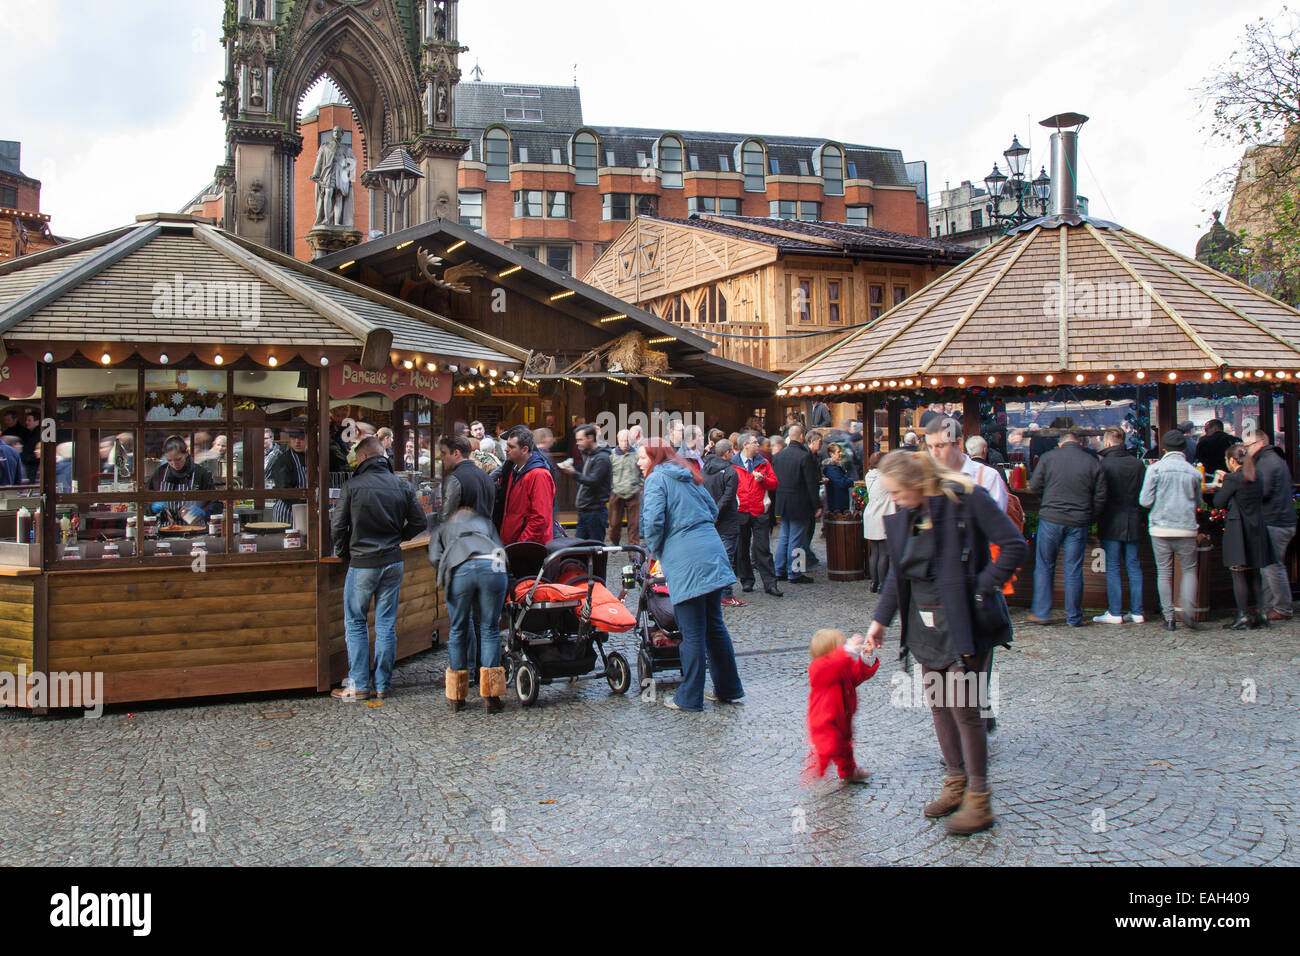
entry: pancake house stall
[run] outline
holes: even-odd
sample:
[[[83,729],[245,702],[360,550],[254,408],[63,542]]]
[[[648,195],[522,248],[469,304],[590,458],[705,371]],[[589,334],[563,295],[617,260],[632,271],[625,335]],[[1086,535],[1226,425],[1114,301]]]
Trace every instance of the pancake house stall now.
[[[489,429],[503,424],[550,428],[557,439],[554,451],[559,459],[570,453],[562,446],[567,432],[578,422],[596,423],[603,413],[616,417],[621,405],[629,415],[676,411],[735,429],[751,416],[766,417],[780,375],[713,355],[715,343],[448,219],[436,219],[314,260],[316,264],[527,350],[532,355],[522,376],[492,375],[490,368],[460,367],[449,411],[456,421],[482,420]],[[571,507],[575,484],[562,473],[558,492],[561,511]]]
[[[103,672],[105,703],[304,688],[324,690],[346,670],[341,606],[345,565],[330,556],[329,505],[338,492],[331,488],[328,431],[333,389],[349,400],[384,400],[413,415],[409,438],[436,443],[434,408],[444,405],[454,386],[448,366],[478,361],[502,373],[519,369],[526,352],[219,230],[200,217],[155,214],[122,228],[0,265],[0,335],[8,363],[33,363],[42,418],[41,465],[28,548],[0,553],[0,672]],[[408,565],[398,623],[400,658],[429,647],[446,614],[420,539],[405,545]],[[20,706],[62,706],[68,702],[23,699]]]
[[[967,436],[983,433],[1008,458],[1002,472],[1026,511],[1025,535],[1033,539],[1040,501],[1025,488],[1033,465],[1066,426],[1082,429],[1085,443],[1099,449],[1103,428],[1116,425],[1126,432],[1130,448],[1149,462],[1159,458],[1159,436],[1185,420],[1198,424],[1215,417],[1240,434],[1258,426],[1272,438],[1285,435],[1284,452],[1293,476],[1297,474],[1297,403],[1300,387],[1300,312],[1215,270],[1115,224],[1079,215],[1069,178],[1053,176],[1053,184],[1063,183],[1049,215],[1023,224],[868,325],[825,350],[782,382],[777,395],[862,401],[867,422],[886,409],[889,447],[898,447],[902,409],[956,403]],[[1198,610],[1232,606],[1231,580],[1218,553],[1223,520],[1211,511],[1208,489],[1202,515]],[[1085,559],[1085,605],[1106,606],[1105,573]],[[1143,535],[1145,609],[1159,609],[1150,541]],[[1073,131],[1053,135],[1053,166],[1074,168]],[[1020,574],[1013,603],[1028,604],[1032,591],[1033,550]],[[1061,606],[1063,572],[1058,559],[1055,604]],[[1090,557],[1099,546],[1094,533],[1086,547]],[[1043,125],[1063,126],[1058,116]]]

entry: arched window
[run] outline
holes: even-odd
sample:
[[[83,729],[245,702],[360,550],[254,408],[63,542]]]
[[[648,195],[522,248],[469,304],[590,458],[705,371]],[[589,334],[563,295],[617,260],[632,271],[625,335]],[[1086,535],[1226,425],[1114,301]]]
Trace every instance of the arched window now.
[[[750,192],[766,192],[765,152],[761,143],[755,140],[748,140],[743,144],[741,156],[741,168],[744,178],[744,190]]]
[[[821,154],[821,172],[824,183],[824,195],[844,195],[843,156],[842,152],[837,146],[829,144],[823,147]]]
[[[491,182],[509,182],[510,140],[508,131],[498,126],[485,131],[483,143],[483,158],[487,168],[486,179]]]
[[[574,136],[571,146],[571,161],[575,169],[575,182],[579,185],[595,185],[598,181],[597,173],[599,144],[595,135],[591,132],[581,131]]]
[[[667,135],[662,137],[657,145],[658,159],[658,165],[661,175],[661,187],[666,188],[683,188],[683,156],[684,152],[682,141],[675,136]]]

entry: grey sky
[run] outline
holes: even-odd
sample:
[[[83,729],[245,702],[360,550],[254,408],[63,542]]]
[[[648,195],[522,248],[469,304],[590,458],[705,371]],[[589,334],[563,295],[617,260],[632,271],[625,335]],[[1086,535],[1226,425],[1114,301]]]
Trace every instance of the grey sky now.
[[[1033,150],[1034,169],[1047,162],[1046,133],[1035,122],[1057,111],[1074,110],[1091,116],[1081,135],[1081,192],[1091,197],[1091,211],[1190,254],[1218,198],[1208,191],[1209,180],[1237,157],[1208,139],[1193,90],[1233,49],[1247,22],[1279,13],[1278,0],[1242,0],[1230,5],[1204,0],[1097,0],[1073,5],[950,2],[894,3],[662,0],[638,3],[461,0],[465,77],[478,60],[486,80],[572,84],[575,63],[587,122],[599,124],[805,135],[899,148],[907,159],[928,161],[931,193],[966,178],[981,181],[1016,132]],[[209,181],[225,150],[216,92],[221,73],[220,0],[41,0],[0,0],[0,138],[23,141],[23,171],[44,181],[43,204],[59,235],[81,236],[129,221],[139,212],[176,209]]]

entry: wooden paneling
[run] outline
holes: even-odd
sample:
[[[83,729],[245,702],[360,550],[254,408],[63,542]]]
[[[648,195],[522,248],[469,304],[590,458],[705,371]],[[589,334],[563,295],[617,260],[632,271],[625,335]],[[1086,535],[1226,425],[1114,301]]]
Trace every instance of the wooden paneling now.
[[[53,671],[104,671],[107,703],[316,686],[316,570],[313,562],[279,565],[213,567],[196,574],[188,566],[105,575],[92,572],[48,575],[48,670]]]
[[[21,664],[29,672],[34,669],[34,656],[35,578],[27,579],[0,582],[0,672],[16,673]]]

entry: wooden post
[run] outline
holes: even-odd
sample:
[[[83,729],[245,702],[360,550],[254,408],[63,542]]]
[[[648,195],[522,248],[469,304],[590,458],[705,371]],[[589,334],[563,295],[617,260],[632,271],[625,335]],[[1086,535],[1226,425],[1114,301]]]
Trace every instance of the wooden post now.
[[[333,551],[329,525],[329,468],[330,418],[328,370],[323,369],[312,372],[318,384],[316,405],[310,407],[309,456],[314,441],[317,454],[315,513],[310,516],[308,546],[316,548],[316,647],[317,691],[328,691],[330,682],[329,637],[330,564],[323,561],[327,557],[332,557]],[[308,496],[309,512],[313,500]]]
[[[1266,434],[1269,442],[1273,444],[1275,429],[1275,419],[1273,403],[1273,390],[1271,384],[1261,384],[1258,390],[1259,412],[1259,426]]]
[[[963,434],[965,438],[981,435],[980,398],[968,390],[963,396],[963,411],[962,418]]]
[[[1284,417],[1283,426],[1285,437],[1285,455],[1293,480],[1300,474],[1300,423],[1300,403],[1295,392],[1289,389],[1284,394],[1283,413]]]
[[[1176,386],[1172,383],[1158,383],[1156,387],[1157,391],[1158,411],[1158,430],[1157,441],[1166,433],[1177,428]],[[1161,453],[1165,450],[1161,448]]]
[[[888,418],[888,435],[889,447],[891,451],[896,450],[901,446],[901,420],[902,402],[901,398],[893,397],[888,400],[887,410]]]
[[[862,403],[863,443],[864,475],[866,470],[864,461],[869,460],[875,449],[875,419],[877,407],[877,400],[874,393],[867,393],[864,397]]]

